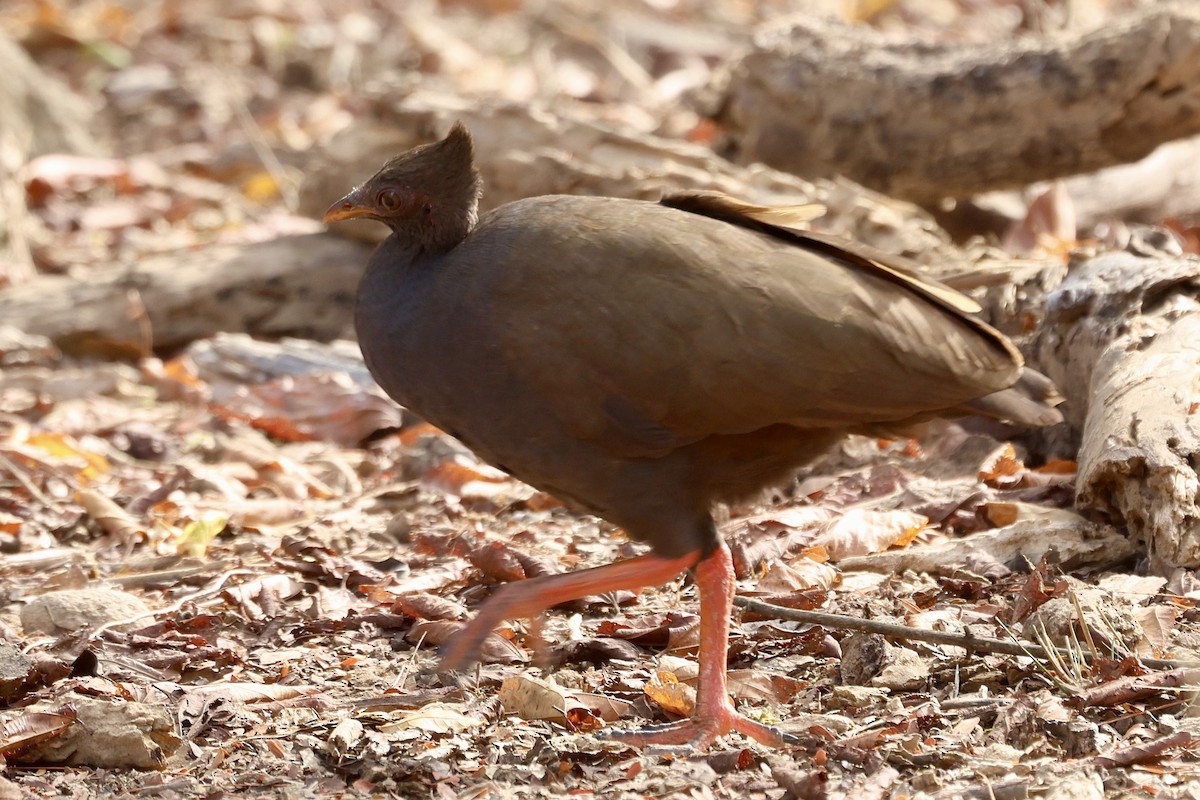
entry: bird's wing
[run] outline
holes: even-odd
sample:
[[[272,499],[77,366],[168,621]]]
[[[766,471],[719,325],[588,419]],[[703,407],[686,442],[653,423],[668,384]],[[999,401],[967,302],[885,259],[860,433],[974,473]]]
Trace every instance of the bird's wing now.
[[[864,269],[888,276],[952,310],[970,314],[981,313],[981,307],[969,297],[921,273],[920,265],[904,257],[886,253],[866,244],[810,230],[802,226],[824,213],[824,207],[816,204],[780,207],[755,205],[721,193],[698,191],[668,194],[660,201],[662,205],[720,220],[806,246],[819,253],[826,253],[843,260],[852,260]],[[973,317],[967,317],[968,321],[981,322]]]
[[[627,201],[560,204],[556,227],[522,227],[517,237],[520,268],[509,268],[493,295],[498,356],[574,435],[597,442],[620,455],[655,456],[711,435],[745,433],[775,424],[835,428],[907,419],[956,406],[1011,385],[1021,373],[1021,356],[1004,337],[966,312],[970,300],[873,257],[747,216],[730,221],[731,209],[675,208],[646,203],[632,216]]]

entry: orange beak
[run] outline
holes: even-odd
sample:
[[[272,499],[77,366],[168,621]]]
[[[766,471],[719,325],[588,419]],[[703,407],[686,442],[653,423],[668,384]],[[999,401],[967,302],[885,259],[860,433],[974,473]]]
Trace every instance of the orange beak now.
[[[355,189],[331,205],[325,212],[323,216],[323,223],[331,223],[365,216],[372,213],[372,209],[364,203],[360,189]]]

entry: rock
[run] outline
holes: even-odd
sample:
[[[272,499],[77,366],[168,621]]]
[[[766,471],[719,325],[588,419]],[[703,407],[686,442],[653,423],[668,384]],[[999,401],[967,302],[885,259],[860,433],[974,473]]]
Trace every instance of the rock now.
[[[12,644],[5,642],[0,642],[0,700],[8,704],[19,697],[33,666],[33,662]]]
[[[27,632],[33,631],[56,635],[86,627],[96,627],[109,622],[128,619],[148,614],[150,610],[140,598],[117,590],[100,587],[58,591],[35,597],[20,612],[21,623]]]
[[[0,800],[24,800],[33,796],[28,793],[17,784],[0,777]]]
[[[163,769],[167,760],[178,748],[181,741],[175,730],[174,716],[167,706],[75,696],[70,701],[78,715],[76,722],[59,735],[37,744],[12,758],[14,762],[28,764],[59,764],[106,768]],[[24,710],[29,713],[60,712],[62,702],[54,704],[41,704]]]
[[[909,690],[921,686],[929,676],[929,667],[918,653],[912,650],[891,645],[883,636],[876,634],[853,634],[842,641],[843,651],[841,670],[843,683],[897,690]]]

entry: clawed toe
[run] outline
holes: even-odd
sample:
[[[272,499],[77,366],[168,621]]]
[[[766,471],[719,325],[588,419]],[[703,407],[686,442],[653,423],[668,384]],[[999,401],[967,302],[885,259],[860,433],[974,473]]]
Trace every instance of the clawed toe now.
[[[726,705],[713,712],[698,712],[690,719],[672,723],[648,726],[638,730],[609,732],[605,738],[641,748],[652,748],[647,751],[662,754],[688,755],[706,750],[719,737],[730,732],[738,732],[768,746],[775,747],[798,744],[798,738],[775,727],[754,721],[737,712],[731,705]]]

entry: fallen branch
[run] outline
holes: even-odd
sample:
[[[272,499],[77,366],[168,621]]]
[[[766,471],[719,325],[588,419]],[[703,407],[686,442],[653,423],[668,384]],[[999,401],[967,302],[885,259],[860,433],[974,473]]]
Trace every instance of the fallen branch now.
[[[1127,525],[1131,539],[1144,541],[1153,568],[1164,573],[1177,566],[1196,567],[1200,560],[1200,398],[1200,258],[1111,253],[1075,265],[1066,281],[1046,298],[1045,321],[1038,335],[1037,362],[1070,401],[1063,407],[1069,422],[1082,432],[1077,478],[1078,506],[1106,512],[1117,522]]]
[[[1162,3],[1109,20],[1099,29],[1079,34],[982,45],[900,37],[807,14],[758,32],[754,49],[731,68],[716,116],[727,132],[726,150],[741,163],[761,162],[811,178],[842,174],[880,191],[931,205],[944,196],[961,196],[1090,171],[1140,158],[1165,142],[1200,132],[1200,10],[1195,3]]]
[[[326,233],[285,237],[255,244],[211,247],[198,252],[146,258],[132,269],[95,270],[85,282],[68,276],[44,275],[0,292],[0,319],[24,332],[45,335],[66,352],[112,357],[137,358],[151,348],[174,348],[221,331],[273,336],[291,335],[328,341],[343,334],[349,325],[355,288],[368,253],[362,245]]]
[[[900,639],[961,647],[970,650],[1045,659],[1051,657],[1051,652],[1037,644],[975,636],[971,634],[916,629],[903,625],[824,612],[808,611],[783,607],[737,595],[734,600],[735,605],[769,617],[811,624],[833,629],[862,631]],[[1142,658],[1140,663],[1154,669],[1174,669],[1184,667],[1200,667],[1200,662],[1188,662],[1164,659]],[[1055,648],[1053,653],[1068,658],[1082,657],[1088,664],[1093,663],[1094,657],[1091,653],[1070,651],[1064,648]]]

